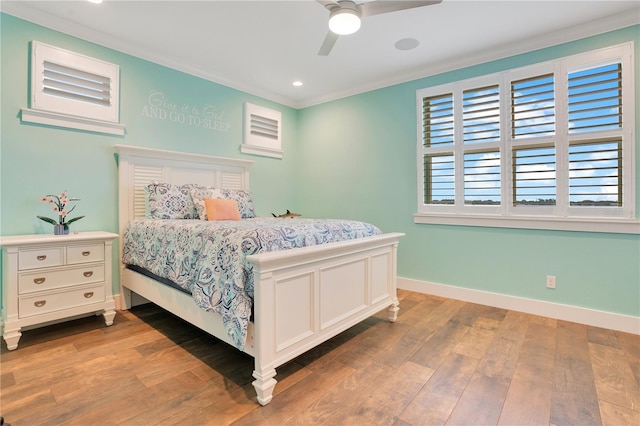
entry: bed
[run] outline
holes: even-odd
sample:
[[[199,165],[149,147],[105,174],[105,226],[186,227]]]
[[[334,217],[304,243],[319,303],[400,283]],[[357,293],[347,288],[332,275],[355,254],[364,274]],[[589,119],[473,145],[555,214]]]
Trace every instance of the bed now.
[[[191,295],[163,283],[154,275],[131,269],[122,263],[120,276],[122,308],[127,309],[138,303],[152,302],[221,340],[236,347],[254,357],[253,383],[259,404],[266,405],[271,401],[275,384],[276,368],[374,314],[386,308],[389,321],[395,322],[399,308],[396,289],[397,248],[401,233],[380,233],[370,236],[283,250],[264,252],[245,256],[245,261],[250,267],[253,289],[251,318],[239,343],[238,336],[230,335],[221,315],[199,308]],[[196,185],[248,192],[252,161],[121,145],[115,145],[118,156],[120,252],[122,256],[125,233],[131,232],[129,224],[133,225],[149,215],[145,192],[150,184],[161,182],[172,185]],[[298,219],[270,219],[284,222]]]

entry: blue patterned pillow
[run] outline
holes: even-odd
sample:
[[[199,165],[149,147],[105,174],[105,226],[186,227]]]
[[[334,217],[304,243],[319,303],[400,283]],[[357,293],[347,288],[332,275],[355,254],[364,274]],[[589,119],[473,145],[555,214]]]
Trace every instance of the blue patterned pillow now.
[[[146,186],[146,192],[149,210],[149,216],[154,219],[197,219],[198,215],[193,201],[190,192],[191,185],[176,185],[165,183],[154,183]]]
[[[231,189],[222,189],[210,187],[192,186],[190,191],[192,199],[196,209],[197,215],[201,220],[208,220],[204,199],[207,198],[232,199],[237,202],[240,213],[242,219],[251,218],[255,217],[254,207],[251,191]]]
[[[251,192],[244,190],[228,189],[224,189],[225,194],[225,198],[236,200],[242,219],[250,218],[255,218],[254,206]]]
[[[205,187],[194,185],[190,189],[191,197],[195,206],[196,212],[196,218],[199,218],[201,220],[208,220],[204,199],[209,198],[226,199],[225,193],[221,189],[210,187]]]

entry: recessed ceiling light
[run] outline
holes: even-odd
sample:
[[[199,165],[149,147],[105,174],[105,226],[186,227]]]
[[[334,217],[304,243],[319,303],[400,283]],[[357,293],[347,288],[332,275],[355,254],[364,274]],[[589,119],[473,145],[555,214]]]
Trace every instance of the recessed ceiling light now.
[[[87,0],[92,3],[98,4],[102,3],[103,0]]]
[[[292,86],[299,87],[303,86],[303,82],[301,81],[294,81],[292,84],[294,85]]]
[[[399,40],[395,44],[395,48],[399,50],[411,50],[415,48],[419,45],[419,41],[415,39],[411,38],[407,38]]]

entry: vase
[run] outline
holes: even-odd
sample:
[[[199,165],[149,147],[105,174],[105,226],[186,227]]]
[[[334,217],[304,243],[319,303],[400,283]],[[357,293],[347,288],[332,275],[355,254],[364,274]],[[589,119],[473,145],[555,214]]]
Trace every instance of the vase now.
[[[65,235],[69,234],[69,229],[67,225],[54,225],[54,235]]]

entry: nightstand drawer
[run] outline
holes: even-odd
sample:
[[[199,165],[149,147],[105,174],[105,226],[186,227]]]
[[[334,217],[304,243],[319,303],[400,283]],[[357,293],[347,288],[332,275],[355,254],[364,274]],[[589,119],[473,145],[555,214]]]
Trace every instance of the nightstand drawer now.
[[[59,292],[54,292],[43,294],[38,294],[31,296],[19,297],[18,317],[22,318],[72,308],[76,308],[83,305],[104,302],[105,298],[105,289],[104,285],[99,285]]]
[[[92,265],[80,266],[64,269],[24,273],[20,274],[18,280],[18,289],[19,294],[23,294],[52,289],[87,284],[94,282],[101,282],[105,280],[104,268],[104,264],[94,264]]]
[[[24,270],[42,268],[47,267],[63,265],[64,257],[64,247],[50,247],[46,248],[42,248],[33,250],[20,250],[18,257],[18,270]]]
[[[2,277],[0,281],[2,305],[0,309],[0,324],[4,324],[3,334],[8,350],[16,350],[23,328],[43,326],[52,322],[76,317],[80,315],[102,313],[106,327],[112,325],[116,314],[113,293],[113,260],[114,248],[113,241],[119,235],[107,232],[96,231],[92,232],[75,232],[68,235],[38,234],[7,236],[0,236]]]
[[[94,245],[72,246],[67,247],[67,264],[73,264],[95,262],[104,260],[104,247],[103,243],[98,245]]]

